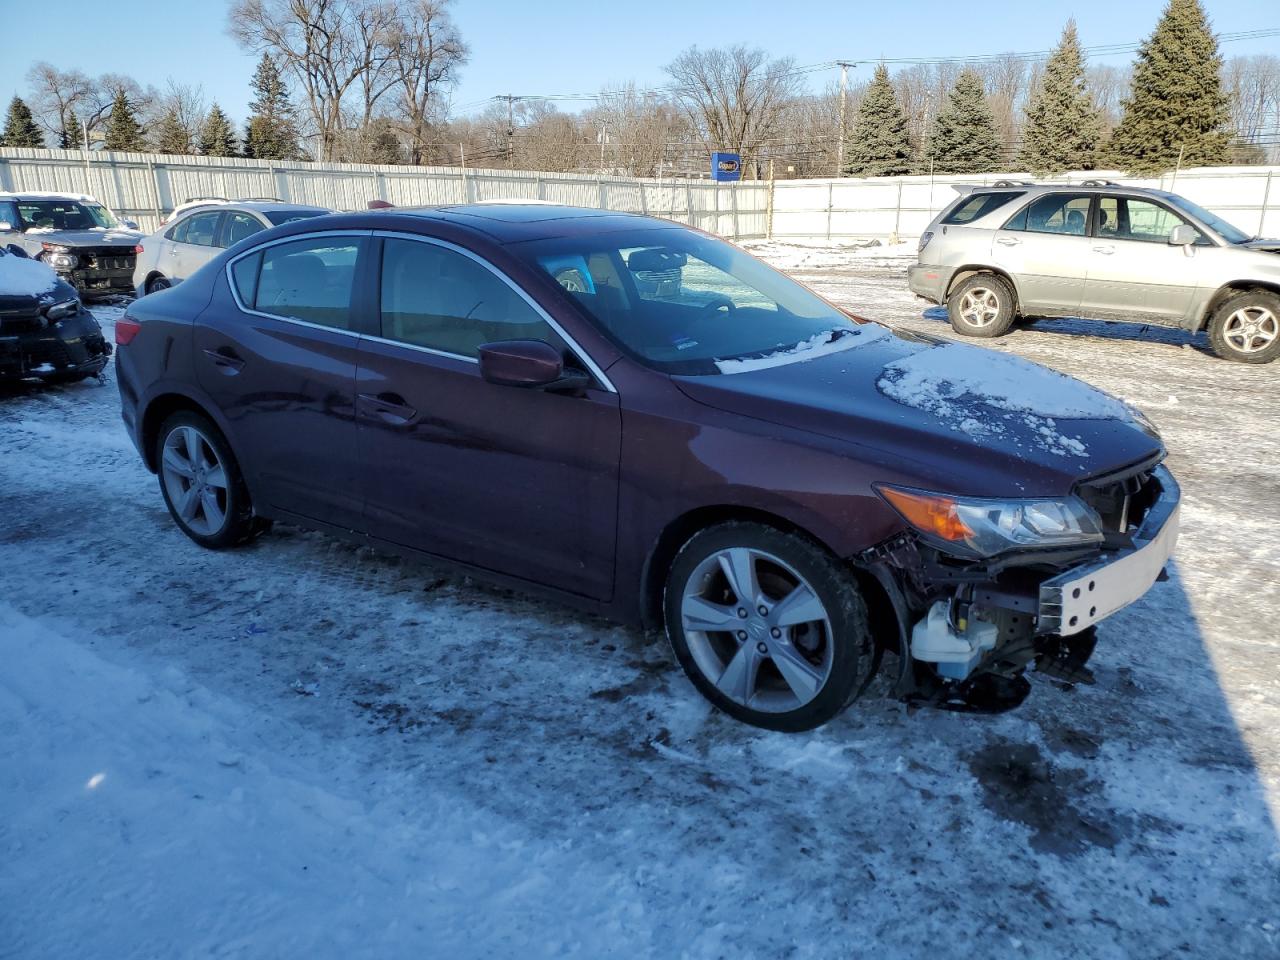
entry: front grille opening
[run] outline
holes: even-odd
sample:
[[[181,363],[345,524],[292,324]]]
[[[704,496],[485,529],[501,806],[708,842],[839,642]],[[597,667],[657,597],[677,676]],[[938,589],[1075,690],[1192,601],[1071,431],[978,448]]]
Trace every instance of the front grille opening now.
[[[1103,481],[1081,484],[1078,490],[1079,495],[1102,519],[1104,531],[1110,533],[1128,533],[1140,526],[1156,499],[1159,491],[1150,467],[1126,476],[1107,478]]]

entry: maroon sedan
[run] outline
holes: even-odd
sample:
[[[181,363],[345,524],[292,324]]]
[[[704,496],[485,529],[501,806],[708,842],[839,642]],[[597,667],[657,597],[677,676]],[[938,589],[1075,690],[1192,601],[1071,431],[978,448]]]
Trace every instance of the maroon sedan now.
[[[1141,596],[1161,576],[1176,539],[1178,493],[1156,432],[1129,407],[1074,380],[1006,355],[889,330],[849,315],[725,241],[671,222],[591,210],[513,203],[321,216],[261,233],[232,248],[177,287],[134,303],[116,329],[123,417],[177,524],[196,543],[217,549],[244,543],[279,520],[454,564],[628,622],[664,626],[678,659],[697,688],[727,713],[758,726],[800,731],[826,722],[865,689],[886,650],[897,656],[900,695],[952,702],[984,692],[1019,701],[1029,665],[1067,679],[1083,674],[1099,620]]]

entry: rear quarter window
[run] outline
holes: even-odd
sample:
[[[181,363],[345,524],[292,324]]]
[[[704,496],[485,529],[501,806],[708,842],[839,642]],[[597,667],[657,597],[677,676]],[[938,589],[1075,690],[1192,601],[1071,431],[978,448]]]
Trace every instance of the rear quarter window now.
[[[975,221],[1000,208],[1025,194],[1021,192],[1014,193],[1004,192],[996,193],[983,192],[972,194],[965,198],[943,218],[942,223],[952,225],[964,225]]]

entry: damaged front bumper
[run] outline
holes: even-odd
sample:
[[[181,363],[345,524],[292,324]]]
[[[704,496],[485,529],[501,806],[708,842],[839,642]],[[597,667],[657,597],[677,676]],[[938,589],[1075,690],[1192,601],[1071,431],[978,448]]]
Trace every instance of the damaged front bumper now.
[[[1034,659],[1042,671],[1067,679],[1080,673],[1093,648],[1095,624],[1144,596],[1163,577],[1178,538],[1180,489],[1168,469],[1160,465],[1144,470],[1141,489],[1146,511],[1136,523],[1121,522],[1125,532],[1112,532],[1103,548],[1008,556],[998,561],[964,564],[943,556],[906,535],[860,557],[862,568],[874,574],[889,594],[899,619],[903,672],[900,693],[925,697],[986,674],[1015,680]]]
[[[77,314],[50,324],[37,317],[27,323],[30,328],[11,333],[7,324],[0,328],[0,379],[68,379],[98,375],[106,367],[113,347],[104,337],[100,326],[90,312],[82,310]]]

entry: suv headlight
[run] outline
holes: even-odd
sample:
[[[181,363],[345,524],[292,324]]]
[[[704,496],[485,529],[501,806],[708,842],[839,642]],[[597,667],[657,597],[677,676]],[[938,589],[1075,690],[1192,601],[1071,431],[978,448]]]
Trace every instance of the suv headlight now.
[[[78,313],[81,307],[81,303],[78,299],[74,298],[69,300],[58,302],[45,307],[44,312],[48,319],[54,321],[60,320]]]
[[[1048,548],[1099,543],[1104,539],[1100,517],[1081,500],[1073,496],[1062,499],[992,499],[957,497],[881,485],[876,489],[907,522],[927,539],[945,551],[984,558],[1021,548]]]

